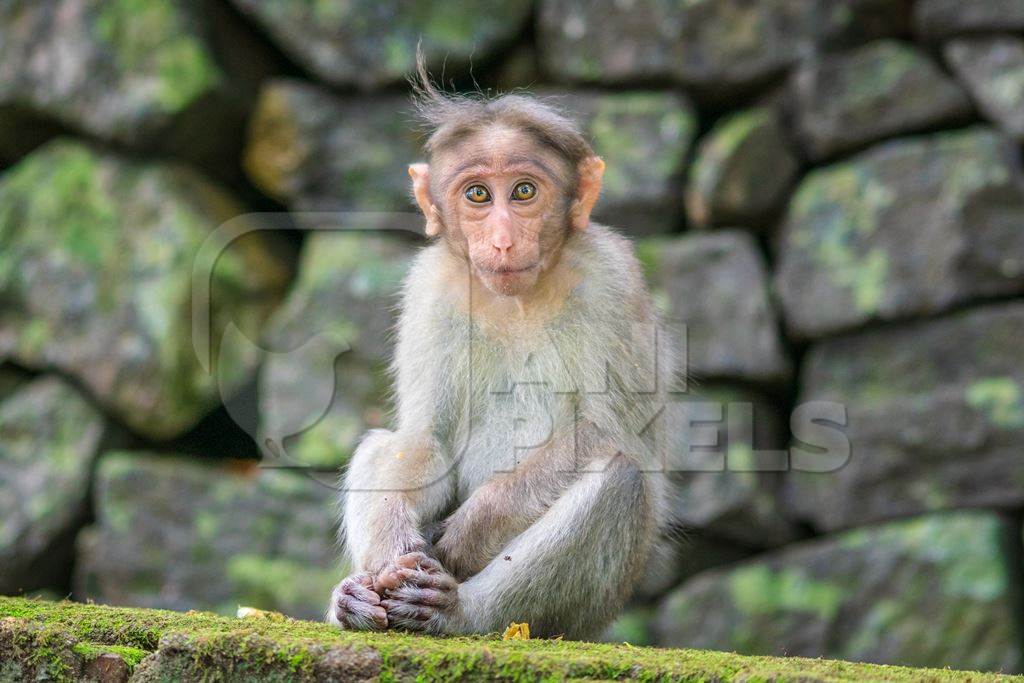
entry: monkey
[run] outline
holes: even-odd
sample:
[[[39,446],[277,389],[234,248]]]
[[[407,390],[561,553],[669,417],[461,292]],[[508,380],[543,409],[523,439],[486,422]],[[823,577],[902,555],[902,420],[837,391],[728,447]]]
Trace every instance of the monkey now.
[[[529,622],[532,634],[582,639],[599,634],[629,597],[665,527],[667,514],[665,401],[675,375],[676,361],[629,239],[590,219],[600,192],[605,167],[574,121],[553,104],[521,93],[458,95],[439,90],[420,63],[413,82],[416,110],[426,127],[426,161],[409,165],[413,197],[423,215],[429,243],[416,256],[402,287],[392,365],[395,402],[394,429],[369,431],[354,452],[340,485],[341,535],[352,572],[332,592],[325,620],[342,628],[360,630],[400,629],[437,635],[487,633],[503,629],[511,622]]]

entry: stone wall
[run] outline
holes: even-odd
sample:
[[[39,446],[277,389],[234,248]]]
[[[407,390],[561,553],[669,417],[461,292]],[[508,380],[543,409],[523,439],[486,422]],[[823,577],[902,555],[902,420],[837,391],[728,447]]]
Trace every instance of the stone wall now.
[[[995,671],[1024,670],[1024,174],[1024,0],[590,0],[387,3],[283,0],[16,0],[0,5],[0,594],[45,594],[129,605],[232,612],[241,603],[317,619],[338,576],[332,484],[363,430],[388,423],[387,336],[397,286],[420,239],[394,234],[315,231],[321,211],[411,211],[405,165],[421,156],[404,81],[420,38],[433,70],[458,90],[529,87],[576,113],[609,171],[596,217],[634,236],[656,301],[671,322],[686,324],[692,399],[719,405],[717,437],[727,470],[675,474],[677,541],[652,566],[632,606],[606,637],[630,642]],[[843,404],[850,457],[837,472],[814,472],[816,451],[805,448],[799,470],[764,465],[800,442],[790,420],[810,400]],[[197,263],[219,226],[232,218],[248,235],[220,246],[207,274],[213,374],[193,349]]]

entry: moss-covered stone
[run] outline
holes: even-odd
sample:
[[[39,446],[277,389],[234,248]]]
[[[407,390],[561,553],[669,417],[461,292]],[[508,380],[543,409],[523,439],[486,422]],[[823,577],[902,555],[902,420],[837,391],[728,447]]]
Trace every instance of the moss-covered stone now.
[[[945,57],[966,89],[970,92],[983,114],[990,120],[1019,141],[1024,142],[1024,40],[1016,36],[1002,35],[993,37],[962,38],[951,41],[944,48]]]
[[[812,159],[824,159],[886,137],[966,120],[971,112],[970,103],[964,91],[935,65],[928,56],[909,45],[884,39],[838,55],[823,56],[804,62],[791,78],[791,86],[797,131],[807,153]]]
[[[1020,361],[1021,340],[1024,336],[1024,306],[1018,303],[983,307],[933,320],[851,335],[812,346],[802,372],[803,384],[797,403],[828,401],[840,403],[847,411],[846,435],[851,447],[848,461],[838,471],[793,471],[790,476],[788,498],[792,510],[826,529],[843,528],[923,511],[976,506],[1024,506],[1024,469],[1019,448],[1024,435],[1024,374]],[[805,464],[826,463],[809,452],[803,456]]]
[[[690,173],[686,196],[687,215],[691,223],[700,226],[720,225],[759,227],[770,219],[783,201],[798,170],[799,165],[774,111],[766,106],[731,114],[722,120],[701,140]]]
[[[264,338],[266,347],[270,349],[260,374],[260,441],[269,456],[281,457],[287,464],[336,469],[347,461],[362,435],[370,428],[386,426],[389,405],[386,396],[389,383],[386,370],[392,344],[394,319],[400,286],[416,246],[396,235],[334,232],[312,234],[305,246],[296,284],[286,302],[272,317]]]
[[[1017,614],[1018,607],[1011,583],[1015,579],[1003,546],[1016,531],[992,513],[964,512],[926,516],[811,541],[722,570],[713,570],[691,579],[664,601],[656,625],[656,643],[735,650],[749,654],[812,654],[891,664],[979,669],[988,671],[1017,672],[1024,663]]]
[[[412,210],[407,165],[422,156],[418,137],[411,124],[410,103],[407,97],[395,95],[369,98],[337,96],[321,88],[296,80],[272,80],[263,87],[252,119],[243,162],[248,175],[261,190],[296,210],[311,211],[379,211]]]
[[[430,68],[439,70],[443,63],[448,69],[464,67],[471,59],[486,60],[519,34],[530,15],[532,4],[527,0],[489,0],[468,5],[444,1],[381,3],[370,0],[342,3],[326,1],[308,2],[301,0],[233,0],[238,7],[261,23],[285,52],[320,78],[335,85],[369,87],[396,83],[413,70],[417,45],[421,44]]]
[[[913,19],[913,28],[920,37],[931,40],[937,40],[955,35],[973,33],[986,33],[1024,29],[1024,6],[1017,0],[977,0],[968,4],[957,0],[919,0],[914,4]]]
[[[821,45],[838,46],[875,37],[897,35],[904,28],[907,3],[902,0],[859,0],[842,3],[819,0],[792,2],[785,0],[663,0],[636,5],[613,1],[545,0],[541,3],[538,25],[543,66],[551,74],[562,80],[611,83],[675,80],[715,99],[732,95],[781,72]]]
[[[988,674],[878,666],[825,660],[772,657],[746,657],[728,653],[547,640],[503,641],[497,637],[434,638],[393,632],[377,633],[344,632],[317,623],[260,619],[240,620],[200,613],[181,613],[0,598],[0,653],[0,658],[12,675],[25,665],[33,676],[41,665],[52,667],[58,680],[73,677],[75,660],[65,653],[81,641],[99,644],[118,644],[152,653],[134,667],[134,680],[342,680],[373,678],[384,680],[553,680],[574,679],[627,680],[832,682],[864,680],[889,681],[984,682],[1014,679]],[[34,645],[40,628],[59,635],[59,647]]]
[[[715,233],[694,235],[677,239],[651,238],[637,242],[637,252],[645,268],[655,302],[668,322],[676,326],[685,325],[686,339],[686,370],[696,377],[738,379],[769,383],[784,381],[792,370],[783,350],[774,310],[768,294],[766,266],[754,240],[749,234],[736,230],[723,230]]]
[[[51,585],[62,580],[70,565],[69,537],[85,520],[90,471],[103,433],[104,421],[99,412],[68,384],[54,377],[42,377],[21,385],[0,401],[0,593],[17,593]]]
[[[187,110],[202,106],[208,123],[218,113],[210,108],[229,106],[222,96],[227,82],[210,49],[204,15],[191,4],[164,0],[52,0],[24,2],[19,0],[0,6],[0,148],[16,142],[17,131],[9,130],[7,116],[26,109],[92,135],[128,144],[156,145]]]
[[[601,196],[593,214],[596,221],[614,226],[634,235],[646,235],[673,231],[679,224],[681,179],[684,163],[696,133],[697,121],[692,107],[686,99],[675,93],[630,91],[611,93],[584,91],[567,94],[548,89],[538,92],[579,121],[595,151],[606,163]]]
[[[189,428],[221,401],[218,388],[228,395],[253,375],[256,351],[218,344],[229,321],[250,338],[256,338],[262,322],[280,298],[290,272],[261,235],[249,235],[223,250],[208,279],[212,294],[210,306],[213,376],[202,368],[192,347],[193,268],[203,243],[218,226],[244,211],[226,192],[187,168],[167,164],[130,162],[74,141],[59,139],[39,149],[0,178],[0,297],[8,304],[0,308],[0,353],[32,368],[55,368],[79,380],[103,405],[131,429],[156,438],[170,438]],[[253,224],[242,218],[236,228]]]
[[[675,399],[686,404],[685,415],[672,452],[678,455],[677,470],[671,477],[672,488],[670,515],[674,524],[686,532],[698,532],[706,538],[747,548],[775,547],[794,540],[799,535],[783,513],[780,496],[782,471],[786,468],[785,441],[781,416],[772,402],[757,392],[727,384],[695,383],[696,387]],[[694,547],[688,548],[689,540],[684,535],[681,544],[682,552],[707,552],[709,544],[698,539]],[[738,554],[725,552],[725,558],[735,558]]]
[[[234,467],[199,464],[182,458],[130,453],[109,453],[102,457],[95,480],[96,523],[80,535],[76,582],[80,595],[104,602],[183,609],[202,608],[233,614],[241,604],[313,619],[321,615],[331,590],[342,574],[335,542],[335,525],[332,510],[334,494],[331,487],[297,472],[261,468],[254,463]]]
[[[889,320],[938,312],[971,298],[1024,291],[1024,235],[1017,221],[1024,192],[1013,146],[1007,139],[985,128],[978,127],[884,143],[846,161],[815,170],[804,178],[790,202],[779,245],[780,258],[775,280],[788,328],[795,337],[814,337],[847,329],[871,320]]]

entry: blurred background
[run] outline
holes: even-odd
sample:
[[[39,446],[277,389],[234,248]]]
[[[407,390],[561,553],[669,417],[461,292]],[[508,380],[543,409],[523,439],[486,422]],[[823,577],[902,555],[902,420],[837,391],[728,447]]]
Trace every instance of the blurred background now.
[[[404,80],[420,38],[437,79],[456,91],[529,88],[575,112],[609,170],[596,217],[634,236],[659,307],[687,330],[694,395],[723,405],[718,437],[730,470],[676,476],[678,544],[651,569],[630,608],[605,637],[620,642],[1021,672],[1024,652],[1024,237],[1024,0],[513,0],[470,2],[243,0],[0,0],[0,593],[230,613],[243,604],[316,619],[339,578],[331,484],[363,430],[387,423],[386,336],[397,286],[418,240],[397,234],[309,232],[308,211],[410,210],[406,164],[422,158]],[[790,472],[758,471],[800,437],[789,429],[792,411],[815,399],[846,406],[850,461],[834,473]],[[192,268],[203,242],[223,221],[251,212],[274,213],[273,228],[231,243],[212,274],[213,375],[200,365],[192,343]]]

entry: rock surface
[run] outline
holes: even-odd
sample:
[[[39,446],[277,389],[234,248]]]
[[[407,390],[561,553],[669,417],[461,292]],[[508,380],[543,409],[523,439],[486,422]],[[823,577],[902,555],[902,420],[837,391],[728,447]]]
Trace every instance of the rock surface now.
[[[697,130],[697,119],[692,107],[682,96],[671,93],[648,92],[594,93],[583,92],[570,95],[553,96],[552,100],[579,122],[595,151],[606,163],[601,196],[593,214],[596,221],[614,226],[634,235],[646,235],[673,231],[678,226],[683,167]]]
[[[685,370],[699,378],[722,378],[769,382],[785,381],[791,371],[790,362],[783,352],[774,311],[768,294],[766,268],[755,242],[750,235],[737,229],[674,239],[652,238],[638,243],[638,253],[644,265],[656,304],[673,327],[685,326],[687,359]]]
[[[658,645],[684,644],[705,648],[728,647],[746,653],[799,655],[803,653],[940,668],[953,661],[972,668],[1017,672],[1021,665],[1021,635],[1015,621],[1018,609],[1012,594],[1010,570],[1002,551],[1011,528],[991,513],[968,512],[923,517],[870,529],[858,530],[810,542],[728,569],[700,574],[672,594],[661,607],[655,631]]]
[[[139,433],[156,438],[170,438],[189,428],[220,402],[217,383],[229,393],[253,375],[255,356],[223,345],[213,357],[218,360],[216,379],[201,368],[192,347],[192,271],[202,244],[220,224],[244,212],[228,194],[193,171],[181,166],[127,161],[64,138],[45,145],[0,178],[0,298],[8,304],[0,309],[0,354],[33,368],[55,368],[76,378],[121,421]],[[223,253],[212,274],[211,316],[214,342],[229,320],[252,338],[285,286],[289,272],[258,234],[239,240]]]
[[[0,594],[18,593],[42,587],[60,579],[72,559],[67,547],[72,534],[85,522],[91,468],[103,435],[104,421],[102,415],[69,385],[56,377],[43,377],[20,384],[0,400]]]
[[[699,0],[681,3],[659,0],[635,4],[603,0],[587,3],[576,0],[542,0],[539,12],[538,27],[542,64],[546,71],[559,80],[614,83],[672,79],[714,98],[733,93],[777,75],[820,46],[838,47],[881,36],[898,34],[905,24],[907,4],[901,0],[861,0],[839,4],[823,0],[758,0]]]
[[[677,399],[687,406],[675,451],[681,455],[677,471],[672,476],[672,503],[670,515],[674,523],[686,532],[697,531],[707,538],[723,540],[749,548],[773,547],[794,540],[798,534],[781,510],[782,475],[786,462],[782,421],[772,402],[754,392],[726,385],[702,385]],[[706,544],[697,543],[696,551],[706,550]]]
[[[102,456],[96,481],[96,524],[79,536],[79,560],[76,570],[76,590],[84,597],[101,602],[127,605],[209,609],[234,614],[239,604],[278,611],[310,619],[321,619],[329,592],[342,575],[335,543],[334,491],[298,472],[260,468],[255,462],[239,465],[234,472],[224,466],[207,465],[175,457],[117,452]]]
[[[839,55],[814,58],[807,61],[794,72],[791,83],[797,131],[807,153],[814,160],[824,159],[893,135],[921,130],[942,124],[954,124],[967,119],[972,109],[964,91],[925,55],[914,47],[891,40],[881,40]]]
[[[912,23],[916,33],[925,39],[936,40],[962,33],[991,32],[1024,29],[1024,5],[1017,0],[978,0],[966,3],[955,0],[919,0],[915,3]]]
[[[798,401],[836,401],[846,406],[849,420],[845,430],[852,448],[846,465],[834,473],[792,472],[788,495],[793,509],[824,529],[847,527],[928,510],[980,506],[1018,507],[1024,504],[1024,467],[1019,446],[1024,436],[1024,370],[1020,362],[1021,341],[1024,337],[1024,303],[987,306],[933,320],[857,334],[811,346]]]
[[[503,679],[698,680],[733,681],[798,679],[810,683],[836,683],[865,680],[892,682],[917,681],[991,683],[1012,680],[1000,675],[890,667],[814,659],[744,657],[735,654],[689,650],[662,651],[645,648],[551,640],[503,641],[497,638],[436,638],[398,633],[379,634],[341,631],[322,624],[270,619],[234,619],[201,613],[181,614],[170,612],[0,598],[0,675],[15,679],[67,679],[77,675],[88,661],[106,654],[115,654],[124,660],[136,681],[245,679],[302,681],[383,679],[402,680],[430,675],[437,678]]]
[[[340,96],[296,81],[276,80],[264,87],[252,122],[245,160],[246,172],[261,189],[298,211],[408,211],[414,208],[410,200],[407,165],[424,157],[419,138],[411,128],[411,100],[402,96],[357,99]],[[678,220],[680,175],[697,126],[695,116],[686,99],[670,93],[580,93],[558,96],[542,91],[581,123],[597,152],[606,159],[607,168],[602,195],[594,219],[618,225],[639,235],[672,230]]]
[[[263,87],[252,119],[244,161],[245,170],[258,188],[297,211],[412,211],[407,165],[422,158],[418,137],[412,129],[410,99],[399,95],[364,98],[337,96],[322,88],[299,81],[283,79],[271,81]]]
[[[776,114],[769,107],[761,107],[733,114],[720,121],[700,142],[690,171],[686,197],[687,216],[692,224],[704,227],[714,225],[758,227],[770,219],[783,201],[799,169],[799,164]]]
[[[9,127],[14,116],[27,111],[88,134],[126,144],[155,146],[175,128],[193,124],[185,119],[200,110],[206,129],[214,126],[217,119],[233,109],[227,81],[209,46],[203,14],[194,4],[162,0],[140,3],[129,0],[13,0],[0,6],[0,148],[18,144],[26,129]]]
[[[971,94],[984,115],[1018,140],[1024,142],[1024,38],[1005,36],[955,39],[945,46],[944,54],[963,84]]]
[[[241,10],[259,22],[291,57],[319,78],[335,85],[367,88],[400,82],[414,69],[417,44],[421,44],[430,69],[440,71],[441,67],[460,69],[471,60],[486,60],[500,47],[512,41],[524,28],[532,8],[530,0],[486,0],[471,7],[444,1],[382,3],[366,0],[344,3],[310,3],[299,0],[232,0]]]
[[[789,331],[797,337],[810,338],[841,331],[872,320],[888,320],[938,312],[971,298],[1024,291],[1024,234],[1019,228],[1021,186],[1019,163],[1008,140],[984,128],[975,128],[885,143],[841,163],[815,170],[804,178],[791,201],[778,244],[779,259],[775,282]]]
[[[296,282],[286,302],[272,317],[264,338],[266,347],[272,350],[260,371],[260,444],[274,443],[287,462],[335,470],[348,460],[362,435],[370,428],[386,426],[388,404],[385,398],[390,382],[384,368],[390,357],[392,327],[399,289],[416,246],[391,235],[320,233],[309,236]]]

